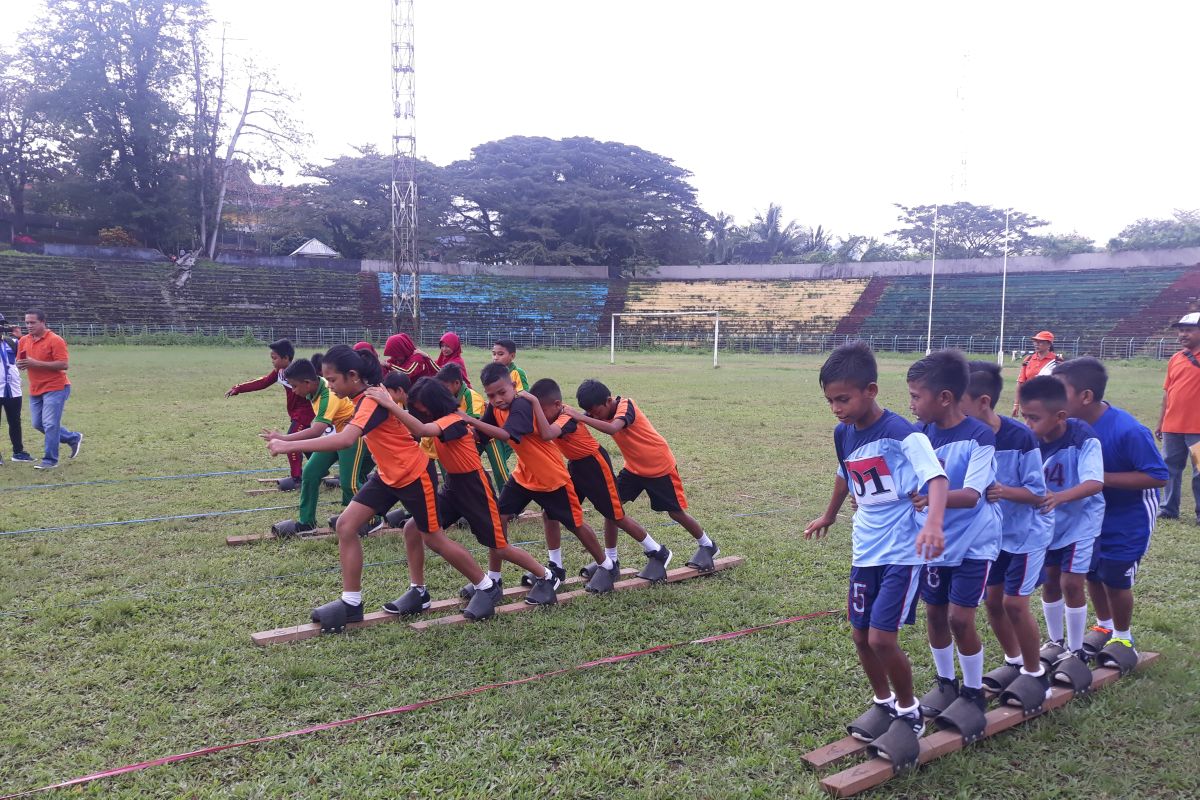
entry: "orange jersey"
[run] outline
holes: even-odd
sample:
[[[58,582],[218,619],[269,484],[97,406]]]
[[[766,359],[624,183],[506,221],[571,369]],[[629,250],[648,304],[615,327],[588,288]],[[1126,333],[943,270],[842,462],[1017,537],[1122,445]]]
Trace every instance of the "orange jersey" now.
[[[420,477],[428,469],[429,460],[407,428],[389,412],[375,401],[362,394],[356,400],[356,410],[353,418],[347,423],[361,429],[381,479],[392,488],[402,488]]]
[[[68,361],[68,350],[65,340],[48,329],[40,339],[36,339],[31,335],[25,335],[18,341],[16,358],[21,359],[30,358],[41,361]],[[61,390],[70,384],[66,371],[30,366],[27,370],[31,396],[38,396],[47,392]]]
[[[510,434],[509,444],[517,455],[518,463],[511,476],[523,487],[532,491],[551,492],[568,484],[569,476],[558,448],[550,441],[542,439],[538,424],[530,401],[522,397],[516,397],[507,410],[501,410],[489,405],[483,416],[482,421],[502,428]]]
[[[666,475],[676,468],[676,460],[666,441],[656,430],[645,416],[638,411],[632,399],[618,397],[614,420],[624,420],[625,426],[612,435],[624,458],[624,466],[631,472],[642,477],[653,478]]]
[[[1165,400],[1165,412],[1163,417],[1162,430],[1169,433],[1200,433],[1200,367],[1196,366],[1196,355],[1181,350],[1169,360],[1164,384]]]
[[[589,457],[599,451],[600,445],[586,426],[578,422],[566,414],[562,414],[552,423],[560,427],[562,432],[559,438],[553,440],[564,457],[572,461]]]
[[[1017,380],[1018,383],[1023,383],[1034,377],[1044,374],[1049,374],[1049,372],[1042,373],[1049,366],[1055,363],[1059,358],[1058,354],[1052,351],[1048,351],[1044,356],[1040,356],[1036,353],[1029,356],[1023,361]]]
[[[462,474],[473,473],[481,469],[481,463],[473,435],[465,422],[456,415],[450,414],[433,421],[442,431],[438,437],[430,437],[436,448],[439,461],[448,474]]]

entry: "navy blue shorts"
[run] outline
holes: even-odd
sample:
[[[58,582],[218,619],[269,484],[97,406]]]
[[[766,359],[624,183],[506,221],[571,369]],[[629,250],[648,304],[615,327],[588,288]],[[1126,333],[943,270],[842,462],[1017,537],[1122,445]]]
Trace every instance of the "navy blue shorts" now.
[[[1017,554],[1002,550],[993,563],[987,579],[987,587],[1003,585],[1006,596],[1023,597],[1030,596],[1042,581],[1042,566],[1046,553],[1045,549],[1027,553]]]
[[[1046,552],[1044,563],[1044,567],[1058,567],[1062,572],[1075,574],[1079,574],[1088,572],[1093,562],[1093,553],[1098,551],[1094,549],[1095,537],[1073,543],[1060,548],[1051,549]]]
[[[912,624],[915,620],[916,599],[923,567],[916,565],[887,565],[867,567],[852,567],[850,576],[848,600],[848,620],[853,627],[859,630],[873,628],[888,632],[896,632],[902,624]]]
[[[965,559],[960,565],[952,567],[946,566],[928,566],[924,568],[921,590],[922,598],[928,605],[944,605],[948,603],[967,608],[976,608],[983,599],[992,562],[987,560]]]
[[[1118,561],[1100,557],[1098,549],[1092,560],[1087,576],[1087,581],[1098,582],[1110,588],[1121,590],[1133,588],[1140,560],[1128,561]]]

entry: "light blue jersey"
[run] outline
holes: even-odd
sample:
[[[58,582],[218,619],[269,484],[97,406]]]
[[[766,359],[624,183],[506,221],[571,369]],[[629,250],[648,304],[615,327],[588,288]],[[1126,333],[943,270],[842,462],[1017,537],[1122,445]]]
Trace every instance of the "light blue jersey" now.
[[[995,436],[990,427],[974,418],[968,417],[952,428],[942,429],[934,424],[925,425],[924,429],[949,480],[949,490],[972,489],[979,493],[979,501],[971,508],[946,509],[944,526],[945,550],[940,558],[931,563],[937,566],[959,566],[964,559],[993,561],[999,554],[1002,532],[1001,513],[997,505],[986,501],[986,491],[996,480]]]
[[[927,437],[909,422],[893,412],[885,410],[880,419],[866,429],[860,430],[849,424],[839,424],[834,431],[835,447],[840,466],[839,473],[846,482],[858,506],[853,519],[853,546],[852,565],[856,567],[921,564],[926,562],[916,553],[916,539],[925,519],[917,514],[909,496],[935,478],[945,476]]]
[[[1006,486],[1023,488],[1038,496],[1043,496],[1046,492],[1042,455],[1037,438],[1027,426],[1016,420],[1001,416],[1000,430],[996,432],[996,482]],[[998,503],[1002,518],[1002,534],[1001,549],[1007,553],[1022,554],[1043,551],[1049,546],[1053,535],[1053,514],[1043,514],[1035,505],[1004,500]]]
[[[1090,480],[1104,482],[1104,465],[1101,444],[1096,432],[1084,421],[1072,418],[1066,421],[1067,429],[1063,436],[1052,442],[1043,442],[1041,446],[1046,487],[1050,492],[1062,492]],[[1102,492],[1092,496],[1058,506],[1053,512],[1054,534],[1048,548],[1057,549],[1082,541],[1089,541],[1100,535],[1105,509],[1105,499]]]

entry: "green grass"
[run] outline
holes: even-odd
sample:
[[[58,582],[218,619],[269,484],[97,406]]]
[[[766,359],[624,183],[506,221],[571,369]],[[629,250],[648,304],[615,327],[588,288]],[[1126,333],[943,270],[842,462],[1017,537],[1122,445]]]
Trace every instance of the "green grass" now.
[[[337,595],[336,548],[330,542],[290,542],[229,549],[224,536],[262,531],[287,511],[0,538],[0,610],[25,612],[0,616],[0,792],[21,790],[104,768],[355,715],[606,656],[844,605],[849,548],[847,519],[823,543],[804,542],[800,530],[826,503],[834,466],[828,412],[816,384],[817,358],[729,356],[713,371],[703,355],[622,354],[616,367],[600,352],[521,353],[530,377],[555,376],[568,392],[590,375],[637,399],[675,450],[694,513],[727,553],[747,556],[743,567],[708,579],[630,592],[472,626],[416,634],[398,625],[262,649],[249,643],[252,631],[305,621],[310,608]],[[843,619],[838,615],[701,647],[688,647],[295,739],[244,748],[92,784],[76,793],[88,797],[764,797],[821,797],[817,777],[801,765],[799,754],[838,736],[868,698]],[[1200,794],[1200,735],[1196,528],[1177,522],[1161,525],[1138,582],[1135,627],[1141,647],[1165,653],[1155,669],[885,786],[874,797],[1194,797]],[[254,433],[285,421],[278,389],[223,400],[227,387],[267,370],[265,350],[104,346],[76,349],[66,424],[88,434],[82,457],[45,476],[11,463],[0,469],[0,487],[277,466]],[[0,492],[0,530],[291,504],[295,495],[247,497],[255,475]],[[1114,364],[1110,397],[1146,421],[1158,410],[1161,364]],[[406,577],[398,539],[367,540],[366,601],[374,608],[403,591]],[[685,558],[690,539],[640,500],[629,510]],[[904,409],[903,357],[883,360],[884,401]],[[902,634],[922,685],[932,677],[921,625]],[[431,557],[427,577],[436,596],[452,594],[462,579]],[[541,527],[523,522],[513,539],[537,539]],[[583,565],[582,549],[567,545],[569,571]],[[626,565],[641,564],[634,544],[623,541]],[[466,356],[475,371],[485,356],[477,349]]]

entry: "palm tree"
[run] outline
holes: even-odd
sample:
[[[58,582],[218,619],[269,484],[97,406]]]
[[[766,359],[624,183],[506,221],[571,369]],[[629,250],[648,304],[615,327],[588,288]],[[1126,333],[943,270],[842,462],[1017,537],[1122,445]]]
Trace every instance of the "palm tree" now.
[[[795,254],[799,243],[799,226],[794,220],[782,225],[782,206],[771,202],[765,214],[761,212],[756,214],[753,222],[747,227],[745,241],[741,248],[744,260],[753,263],[767,263],[784,260]]]

